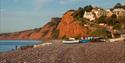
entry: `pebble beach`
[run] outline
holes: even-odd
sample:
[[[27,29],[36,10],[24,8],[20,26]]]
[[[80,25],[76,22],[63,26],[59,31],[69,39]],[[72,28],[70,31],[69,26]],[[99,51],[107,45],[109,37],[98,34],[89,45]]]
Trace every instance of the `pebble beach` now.
[[[50,45],[47,45],[43,47],[35,48],[30,48],[23,50],[18,50],[9,52],[1,53],[0,54],[0,63],[125,63],[125,42],[108,43],[103,42],[99,43],[101,42],[95,43],[86,43],[70,44],[64,44],[60,42],[54,42]]]

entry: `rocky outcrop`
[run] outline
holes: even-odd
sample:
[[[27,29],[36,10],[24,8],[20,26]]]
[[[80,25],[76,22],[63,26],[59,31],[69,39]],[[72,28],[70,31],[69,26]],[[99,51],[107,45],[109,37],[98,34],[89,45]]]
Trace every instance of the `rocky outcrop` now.
[[[29,39],[40,39],[41,37],[41,33],[39,32],[36,32],[32,33],[29,37]]]
[[[61,21],[57,28],[59,31],[59,38],[66,37],[72,37],[85,36],[87,31],[87,29],[79,24],[78,21],[75,20],[72,14],[74,13],[71,11],[69,12],[68,12],[63,16]]]

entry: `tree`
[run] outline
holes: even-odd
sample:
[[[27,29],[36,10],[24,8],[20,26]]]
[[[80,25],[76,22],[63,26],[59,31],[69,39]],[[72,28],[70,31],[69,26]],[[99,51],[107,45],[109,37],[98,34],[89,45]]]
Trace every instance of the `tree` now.
[[[88,5],[84,7],[84,10],[88,12],[89,12],[94,8],[90,5]]]
[[[101,18],[100,16],[97,22],[98,23],[106,23],[105,20],[106,16],[102,15]]]
[[[125,5],[120,4],[122,3],[118,3],[113,7],[116,8],[121,8],[125,9]]]
[[[80,7],[79,7],[77,11],[75,11],[73,15],[74,17],[75,19],[76,17],[76,20],[80,21],[84,18],[83,17],[85,11],[89,12],[94,8],[90,5],[86,6],[84,8]]]
[[[79,9],[72,15],[77,19],[82,18],[84,13],[83,8],[79,7],[81,8],[77,8]]]
[[[80,7],[77,12],[79,17],[82,18],[84,13],[83,8]]]
[[[118,24],[117,17],[114,13],[109,19],[108,18],[107,24],[111,26],[115,25],[117,22]]]
[[[122,7],[121,3],[117,3],[114,7],[115,8],[121,8]]]

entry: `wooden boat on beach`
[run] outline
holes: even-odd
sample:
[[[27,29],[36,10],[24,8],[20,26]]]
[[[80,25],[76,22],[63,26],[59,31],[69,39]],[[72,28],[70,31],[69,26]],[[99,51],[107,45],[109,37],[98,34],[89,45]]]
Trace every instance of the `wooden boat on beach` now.
[[[78,42],[83,43],[87,43],[91,41],[89,40],[81,40]]]
[[[63,40],[62,42],[66,44],[68,44],[79,43],[79,40]]]

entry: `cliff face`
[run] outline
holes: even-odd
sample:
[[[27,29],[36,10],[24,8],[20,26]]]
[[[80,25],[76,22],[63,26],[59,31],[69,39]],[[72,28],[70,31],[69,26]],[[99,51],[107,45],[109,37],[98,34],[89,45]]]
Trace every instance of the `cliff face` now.
[[[67,12],[62,18],[61,22],[60,23],[57,28],[59,31],[59,38],[66,37],[74,37],[79,36],[83,36],[87,35],[85,34],[87,31],[87,29],[85,27],[81,26],[80,25],[77,20],[76,22],[75,19],[74,19],[72,14],[74,13],[72,12]]]
[[[87,31],[87,29],[85,27],[81,26],[80,25],[73,17],[73,15],[72,17],[73,12],[68,12],[61,18],[63,19],[59,18],[52,18],[50,22],[47,23],[47,24],[40,28],[29,30],[24,31],[20,32],[12,33],[5,34],[7,33],[3,34],[0,34],[0,38],[4,39],[2,38],[9,39],[41,39],[45,40],[52,39],[56,39],[66,37],[74,37],[79,36],[83,36],[87,35],[85,34]]]
[[[57,26],[61,19],[62,18],[53,18],[49,21],[51,22],[49,22],[43,26],[43,27],[29,30],[21,31],[19,32],[7,33],[0,34],[0,39],[41,39],[46,40],[51,39],[51,35],[53,30],[56,29]]]

